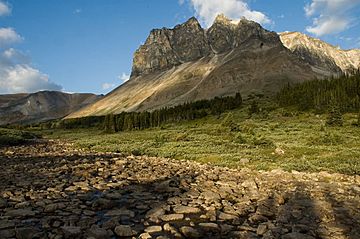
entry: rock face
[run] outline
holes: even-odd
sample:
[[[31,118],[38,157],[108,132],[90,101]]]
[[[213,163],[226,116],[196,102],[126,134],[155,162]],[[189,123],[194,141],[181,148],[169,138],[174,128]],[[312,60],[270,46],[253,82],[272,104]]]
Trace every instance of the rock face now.
[[[167,28],[152,30],[144,45],[140,46],[134,55],[132,72],[130,80],[116,89],[98,102],[70,115],[69,118],[73,118],[94,115],[102,115],[110,113],[119,113],[123,111],[135,111],[152,110],[167,106],[172,106],[186,102],[220,96],[232,95],[239,92],[245,97],[252,93],[259,93],[272,94],[285,85],[339,73],[340,69],[331,62],[327,63],[331,67],[313,67],[312,59],[304,58],[292,52],[283,45],[278,34],[264,29],[257,23],[243,19],[236,23],[220,14],[209,29],[203,29],[195,18],[191,18],[186,22],[171,29]]]
[[[69,94],[61,92],[51,91],[42,91],[37,93],[29,94],[1,95],[0,98],[0,125],[19,123],[31,123],[45,121],[47,120],[61,118],[87,105],[92,103],[101,97],[93,94]]]
[[[313,67],[317,67],[326,71],[327,70],[341,72],[341,71],[346,72],[356,70],[360,67],[360,49],[348,50],[342,50],[323,41],[319,40],[298,32],[286,32],[284,33],[280,33],[280,37],[284,45],[288,48],[294,53],[303,59],[309,62]]]

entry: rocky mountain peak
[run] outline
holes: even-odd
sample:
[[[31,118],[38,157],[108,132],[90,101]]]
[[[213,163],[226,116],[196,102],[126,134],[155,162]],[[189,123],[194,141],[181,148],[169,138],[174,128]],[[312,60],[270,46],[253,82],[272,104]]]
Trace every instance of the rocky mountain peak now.
[[[234,24],[234,22],[223,14],[219,14],[215,19],[213,24],[222,24],[226,25],[230,24]]]
[[[299,32],[284,32],[279,34],[282,42],[289,49],[294,53],[304,59],[311,63],[313,66],[317,66],[322,68],[329,69],[332,71],[339,72],[344,71],[342,72],[351,71],[360,68],[360,49],[348,50],[343,50],[336,46],[327,43],[319,39],[314,38]]]
[[[277,34],[266,30],[259,24],[242,18],[239,22],[235,23],[224,15],[220,14],[216,18],[212,26],[208,29],[203,29],[198,21],[194,16],[184,23],[176,26],[172,29],[165,28],[152,30],[144,45],[143,45],[135,52],[134,56],[132,72],[132,77],[168,69],[181,64],[216,54],[221,54],[235,49],[258,48],[264,47],[282,46]]]

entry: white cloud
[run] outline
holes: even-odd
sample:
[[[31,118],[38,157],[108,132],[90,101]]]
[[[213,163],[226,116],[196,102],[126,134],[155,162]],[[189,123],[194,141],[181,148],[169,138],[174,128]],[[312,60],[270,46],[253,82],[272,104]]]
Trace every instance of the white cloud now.
[[[22,37],[18,34],[16,32],[13,28],[0,28],[0,48],[3,48],[15,43],[22,41]]]
[[[183,5],[185,2],[185,0],[178,0],[179,5]]]
[[[0,73],[0,94],[16,93],[35,92],[42,90],[60,90],[63,88],[56,84],[49,81],[49,77],[38,70],[28,65],[24,64],[16,64],[16,65],[4,67],[0,65],[1,66]]]
[[[189,0],[196,13],[197,16],[202,23],[208,28],[213,22],[217,15],[221,13],[234,20],[238,20],[242,17],[264,24],[270,24],[271,20],[263,13],[258,11],[251,10],[248,5],[244,0]]]
[[[336,34],[341,32],[351,27],[351,26],[355,20],[355,16],[351,16],[350,10],[359,5],[360,5],[360,0],[311,0],[311,3],[306,5],[304,8],[307,17],[312,17],[313,22],[312,26],[307,26],[306,29],[309,32],[317,36],[321,36],[331,34]]]
[[[124,82],[128,81],[130,79],[130,75],[125,73],[122,73],[118,78]]]
[[[10,6],[6,3],[0,0],[0,16],[6,16],[11,14],[11,10]]]
[[[105,90],[111,89],[111,88],[115,87],[115,84],[113,83],[103,83],[102,85],[102,89]]]

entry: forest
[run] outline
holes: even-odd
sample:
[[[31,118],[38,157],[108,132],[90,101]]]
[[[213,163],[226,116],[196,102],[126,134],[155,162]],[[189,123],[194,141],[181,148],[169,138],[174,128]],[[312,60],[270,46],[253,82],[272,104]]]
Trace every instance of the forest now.
[[[72,119],[67,119],[60,122],[58,126],[60,128],[68,129],[77,128],[85,128],[98,126],[102,127],[107,132],[115,132],[133,130],[139,130],[154,127],[158,127],[166,123],[186,121],[202,118],[209,115],[219,115],[228,110],[236,109],[242,105],[242,98],[240,93],[236,93],[235,96],[217,97],[208,100],[206,99],[193,102],[190,102],[171,107],[165,107],[154,111],[134,112],[123,112],[119,114],[109,114],[105,116],[96,116]]]

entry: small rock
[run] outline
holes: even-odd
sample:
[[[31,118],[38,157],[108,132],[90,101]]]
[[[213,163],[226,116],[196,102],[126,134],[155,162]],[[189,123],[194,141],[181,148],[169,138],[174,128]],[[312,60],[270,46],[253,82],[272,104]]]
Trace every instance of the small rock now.
[[[185,237],[190,238],[201,238],[201,233],[197,230],[192,227],[186,226],[184,226],[180,228],[180,232],[183,234],[184,234]]]
[[[6,216],[15,217],[22,217],[20,218],[35,216],[36,214],[36,212],[31,210],[32,209],[13,209],[15,210],[10,210],[5,213]]]
[[[238,216],[231,214],[220,212],[218,214],[218,219],[226,221],[227,220],[237,220],[238,218]]]
[[[90,229],[87,231],[87,235],[90,237],[93,237],[95,239],[106,239],[110,238],[108,234],[107,230],[103,229],[96,225],[92,225]]]
[[[140,233],[139,239],[152,239],[152,236],[148,233],[142,233],[141,235]]]
[[[265,224],[260,224],[257,229],[256,233],[259,235],[264,235],[266,233],[267,229],[267,225]]]
[[[146,213],[145,218],[157,218],[165,214],[165,210],[164,209],[160,207],[155,207],[157,208],[154,208],[150,210]]]
[[[219,225],[215,223],[199,223],[198,225],[206,231],[219,231],[220,229]]]
[[[137,235],[137,232],[130,227],[131,226],[125,225],[120,225],[116,227],[115,230],[114,229],[116,235],[120,237],[129,237]]]
[[[0,198],[0,208],[6,208],[8,204],[6,200],[2,198]]]
[[[275,149],[275,154],[280,155],[284,155],[285,153],[286,152],[282,149],[278,147],[278,148]]]
[[[191,214],[200,213],[200,209],[198,208],[186,206],[179,205],[181,206],[175,206],[173,209],[174,212],[178,214]]]
[[[168,222],[169,221],[174,221],[181,220],[185,217],[184,216],[183,214],[166,214],[168,215],[164,215],[160,217],[162,221]]]
[[[160,226],[152,226],[145,228],[145,229],[144,231],[151,234],[152,233],[157,233],[162,231],[162,227]]]
[[[296,232],[291,232],[293,233],[289,233],[282,236],[281,239],[315,239],[315,238],[309,235]]]
[[[108,217],[123,216],[127,216],[131,218],[133,218],[135,215],[136,214],[132,211],[125,208],[120,208],[122,209],[114,209],[110,211],[109,211],[104,215]]]
[[[16,234],[16,238],[19,239],[30,239],[35,238],[35,235],[39,233],[39,230],[35,229],[36,228],[27,227],[25,228],[18,228],[15,230]]]
[[[82,232],[80,227],[79,227],[66,226],[61,228],[64,236],[66,238],[76,238],[81,236]]]

